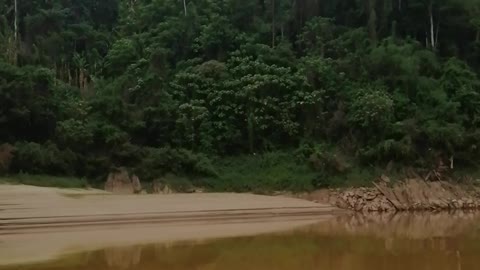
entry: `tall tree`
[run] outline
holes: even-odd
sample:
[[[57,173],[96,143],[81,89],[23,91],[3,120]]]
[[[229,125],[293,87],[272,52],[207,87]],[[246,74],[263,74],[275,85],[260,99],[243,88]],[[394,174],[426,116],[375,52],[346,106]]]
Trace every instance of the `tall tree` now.
[[[14,48],[15,48],[14,54],[13,58],[14,57],[13,63],[16,64],[17,64],[18,46],[19,42],[18,35],[18,11],[18,5],[17,1],[19,0],[14,0],[14,44],[15,44]]]

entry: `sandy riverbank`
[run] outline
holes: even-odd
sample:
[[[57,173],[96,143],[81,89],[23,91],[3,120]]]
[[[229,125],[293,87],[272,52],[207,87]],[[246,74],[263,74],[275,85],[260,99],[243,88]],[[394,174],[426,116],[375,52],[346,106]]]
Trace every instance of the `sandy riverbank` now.
[[[51,259],[65,254],[84,250],[141,243],[164,242],[247,235],[287,230],[329,219],[337,209],[325,204],[319,204],[291,198],[261,196],[246,194],[184,194],[162,195],[115,195],[95,190],[67,190],[16,185],[0,185],[0,265],[23,263]]]

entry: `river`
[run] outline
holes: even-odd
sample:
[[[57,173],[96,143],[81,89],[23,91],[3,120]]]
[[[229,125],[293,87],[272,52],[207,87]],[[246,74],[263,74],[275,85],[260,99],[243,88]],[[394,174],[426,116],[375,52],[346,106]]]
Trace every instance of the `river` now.
[[[329,220],[283,232],[267,233],[255,236],[226,238],[208,240],[150,244],[108,248],[73,254],[49,261],[32,264],[0,267],[1,270],[27,269],[36,270],[102,270],[109,269],[128,270],[193,270],[269,270],[423,270],[480,270],[480,216],[473,212],[458,212],[456,213],[429,213],[386,215],[343,215]]]

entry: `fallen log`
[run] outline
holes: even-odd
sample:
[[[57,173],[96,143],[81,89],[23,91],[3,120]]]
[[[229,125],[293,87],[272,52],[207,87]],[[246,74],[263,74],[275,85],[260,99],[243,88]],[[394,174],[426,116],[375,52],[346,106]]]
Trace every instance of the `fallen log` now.
[[[379,192],[381,192],[390,203],[398,210],[405,210],[406,208],[403,204],[399,202],[395,195],[393,191],[388,188],[385,184],[378,184],[374,182],[373,183]]]

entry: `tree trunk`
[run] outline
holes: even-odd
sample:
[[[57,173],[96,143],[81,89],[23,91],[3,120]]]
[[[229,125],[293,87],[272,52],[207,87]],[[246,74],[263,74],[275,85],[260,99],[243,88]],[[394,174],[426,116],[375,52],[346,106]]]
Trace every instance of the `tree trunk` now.
[[[374,44],[376,44],[377,38],[376,25],[377,17],[375,8],[376,4],[376,0],[367,0],[367,6],[369,14],[368,26],[369,34],[370,38]]]
[[[15,66],[17,64],[18,46],[18,0],[14,0],[14,45],[13,62]]]
[[[79,76],[78,69],[75,69],[74,74],[74,83],[76,87],[79,87]]]
[[[281,39],[283,42],[284,36],[284,26],[282,23],[281,28]]]
[[[195,151],[195,147],[196,143],[195,144],[196,138],[196,130],[194,121],[192,120],[191,127],[192,125],[191,141],[191,145],[190,149],[193,151]],[[192,118],[193,120],[193,117],[191,117]]]
[[[275,22],[275,0],[272,0],[272,48],[276,47],[275,46],[275,27],[276,29]]]
[[[135,9],[136,0],[130,0],[130,10],[133,12]]]
[[[429,9],[430,27],[430,42],[431,48],[434,50],[436,48],[435,37],[435,30],[433,14],[433,1],[434,0],[430,1]]]
[[[82,96],[85,96],[85,76],[84,72],[82,68],[79,68],[79,85],[80,91]]]
[[[255,121],[253,113],[249,111],[247,116],[248,120],[247,118],[248,124],[247,122],[248,130],[248,141],[249,149],[250,153],[254,153],[254,145],[255,137],[254,139],[255,130],[254,132],[255,126],[254,121]]]
[[[394,38],[396,38],[396,34],[397,24],[396,20],[394,20],[392,21],[391,36]]]
[[[184,15],[187,16],[187,9],[186,0],[183,0],[184,11]]]
[[[425,32],[425,44],[426,48],[429,48],[430,47],[429,36],[428,32],[426,30]]]
[[[72,85],[72,76],[69,64],[67,63],[65,63],[65,71],[67,72],[68,80],[69,85]]]

